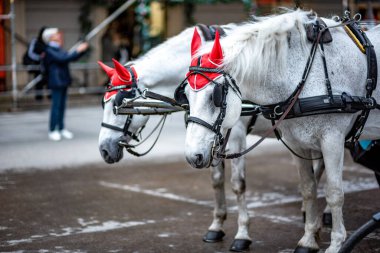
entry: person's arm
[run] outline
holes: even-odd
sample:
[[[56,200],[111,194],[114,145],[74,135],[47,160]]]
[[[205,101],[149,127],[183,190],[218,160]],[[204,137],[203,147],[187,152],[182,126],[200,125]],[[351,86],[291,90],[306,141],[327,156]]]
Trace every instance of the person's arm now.
[[[88,47],[88,43],[84,42],[86,43],[81,43],[74,52],[70,53],[62,51],[58,51],[48,47],[47,49],[46,47],[46,52],[49,56],[49,58],[53,61],[61,63],[65,63],[67,62],[74,61],[81,57]]]

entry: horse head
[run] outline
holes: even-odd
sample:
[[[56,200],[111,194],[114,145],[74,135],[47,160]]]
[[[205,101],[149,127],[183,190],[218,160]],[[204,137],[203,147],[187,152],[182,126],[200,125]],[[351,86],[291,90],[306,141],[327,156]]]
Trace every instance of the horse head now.
[[[138,76],[133,66],[124,66],[115,60],[113,58],[113,61],[115,68],[112,68],[99,61],[98,63],[106,73],[110,79],[110,82],[102,101],[103,107],[104,108],[102,126],[99,136],[99,150],[104,160],[108,163],[118,162],[123,156],[123,144],[128,144],[133,139],[137,139],[137,136],[140,130],[146,123],[149,117],[140,115],[116,115],[114,112],[114,107],[121,105],[124,98],[131,98],[135,97],[138,90],[137,84]]]
[[[191,46],[191,65],[187,74],[187,83],[181,84],[177,90],[175,96],[177,100],[182,100],[187,99],[190,107],[190,114],[188,118],[188,123],[186,135],[186,158],[193,168],[202,168],[210,166],[215,154],[224,144],[226,132],[236,123],[240,116],[241,110],[241,98],[239,89],[236,85],[231,77],[221,69],[223,61],[223,52],[220,44],[219,33],[216,34],[215,40],[211,52],[201,55],[197,53],[201,46],[201,38],[195,28]]]

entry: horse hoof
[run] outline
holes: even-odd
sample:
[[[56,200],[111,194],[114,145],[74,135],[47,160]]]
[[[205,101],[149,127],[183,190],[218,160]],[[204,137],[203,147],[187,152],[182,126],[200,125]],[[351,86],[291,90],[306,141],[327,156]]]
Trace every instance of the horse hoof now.
[[[323,213],[322,222],[323,220],[323,225],[328,227],[332,227],[332,214],[330,213]]]
[[[252,242],[250,240],[244,239],[235,239],[232,244],[230,248],[230,251],[237,252],[244,252],[249,250],[249,247]]]
[[[209,231],[204,235],[203,240],[204,242],[213,243],[222,241],[225,234],[223,231]]]
[[[301,246],[297,246],[294,252],[295,253],[318,253],[319,249],[315,249]]]

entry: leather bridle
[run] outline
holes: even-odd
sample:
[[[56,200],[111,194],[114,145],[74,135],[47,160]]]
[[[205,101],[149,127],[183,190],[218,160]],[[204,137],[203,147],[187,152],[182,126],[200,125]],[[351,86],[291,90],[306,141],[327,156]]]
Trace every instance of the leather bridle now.
[[[155,146],[164,126],[167,114],[164,114],[162,118],[148,135],[142,140],[141,134],[146,125],[144,125],[137,130],[136,133],[129,131],[129,128],[132,122],[133,114],[127,114],[127,118],[123,127],[120,127],[103,122],[102,121],[101,126],[112,130],[122,132],[124,136],[128,136],[137,142],[137,144],[132,144],[121,141],[118,142],[118,145],[124,148],[131,154],[138,157],[143,156],[149,153],[153,148]],[[106,91],[107,92],[113,91],[117,90],[118,92],[115,96],[114,100],[113,109],[113,113],[118,116],[119,109],[124,106],[124,99],[127,98],[134,100],[146,96],[147,90],[142,91],[138,88],[136,75],[129,65],[125,66],[132,78],[131,84],[124,85],[114,86],[110,84]],[[150,138],[156,130],[158,132],[157,136],[150,148],[144,152],[138,152],[134,150],[134,149],[142,144]],[[103,108],[105,102],[102,100]],[[129,90],[124,90],[129,88]]]
[[[221,132],[221,127],[223,122],[226,115],[227,99],[227,95],[230,88],[241,100],[241,94],[240,90],[235,81],[229,74],[224,71],[220,69],[214,68],[207,68],[196,66],[191,66],[189,69],[189,73],[185,80],[180,84],[179,89],[185,89],[186,85],[188,84],[187,80],[191,75],[195,75],[197,74],[201,75],[216,86],[220,86],[222,90],[221,96],[220,111],[214,123],[210,123],[197,117],[192,116],[188,116],[186,120],[186,125],[191,122],[202,126],[212,131],[215,135],[212,148],[211,153],[216,158],[217,153],[222,152],[225,147],[228,140],[229,133],[232,129],[228,129],[226,139]],[[207,76],[205,73],[220,73],[224,78],[224,82],[222,83],[217,82]],[[212,161],[210,158],[210,165]]]
[[[122,100],[125,96],[125,98],[132,98],[136,96],[136,92],[142,93],[141,92],[137,86],[137,80],[133,70],[131,69],[130,64],[129,66],[125,66],[131,76],[132,82],[131,80],[131,84],[122,85],[114,86],[110,84],[108,86],[105,92],[118,91],[118,93],[114,96],[118,96],[120,91],[123,91],[123,97],[118,100]],[[122,132],[124,136],[128,136],[132,139],[136,141],[140,141],[138,137],[145,126],[139,129],[136,134],[129,131],[129,128],[132,121],[133,115],[128,115],[125,122],[123,127],[120,127],[103,122],[102,121],[101,126],[112,130]],[[121,105],[122,101],[118,101],[118,103],[116,103],[117,98],[115,98],[113,107]],[[102,100],[102,105],[104,109],[104,100]],[[125,90],[125,89],[129,89],[130,90]],[[115,109],[114,112],[115,114]]]

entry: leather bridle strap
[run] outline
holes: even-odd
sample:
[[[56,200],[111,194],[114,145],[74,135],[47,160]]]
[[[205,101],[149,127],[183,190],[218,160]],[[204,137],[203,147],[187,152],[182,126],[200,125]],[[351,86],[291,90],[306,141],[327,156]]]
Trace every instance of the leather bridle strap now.
[[[130,136],[133,140],[138,141],[139,141],[139,139],[137,135],[129,131],[128,129],[132,121],[133,115],[128,115],[125,123],[123,128],[113,125],[102,122],[101,126],[112,130],[121,132],[126,136]],[[136,76],[130,65],[126,66],[125,66],[132,78],[132,84],[121,85],[117,86],[110,86],[110,87],[106,89],[106,92],[125,89],[134,89],[139,90],[137,86],[137,81]]]
[[[116,131],[123,132],[124,132],[123,128],[122,128],[112,125],[102,122],[101,125],[103,127],[111,129]]]
[[[215,123],[214,125],[212,125],[205,121],[199,118],[191,116],[190,115],[187,119],[187,123],[192,122],[203,126],[216,133],[217,134],[219,134],[214,131],[216,131],[215,127]]]
[[[173,99],[169,97],[150,91],[146,89],[147,90],[143,90],[142,95],[143,98],[149,98],[159,100],[170,104],[174,106],[182,106]]]
[[[139,139],[137,135],[129,131],[128,129],[131,123],[133,115],[128,115],[125,123],[123,128],[117,126],[111,125],[103,122],[102,121],[101,126],[112,130],[121,132],[126,136],[130,136],[133,140],[138,141],[139,141]]]
[[[220,145],[224,146],[225,140],[222,133],[220,132],[223,121],[225,117],[227,104],[226,100],[228,92],[228,88],[231,87],[232,89],[238,96],[241,95],[240,91],[238,87],[234,87],[231,85],[236,85],[235,81],[231,84],[227,78],[227,74],[223,71],[218,69],[214,69],[198,67],[190,67],[191,74],[199,74],[203,76],[211,82],[217,85],[221,85],[223,90],[222,93],[222,103],[219,114],[213,125],[197,117],[189,116],[186,123],[187,124],[190,122],[200,125],[210,130],[215,133],[214,146],[215,149],[215,145]],[[215,72],[223,74],[225,82],[222,85],[216,82],[202,72]]]
[[[131,89],[132,86],[128,84],[129,85],[110,86],[112,87],[106,89],[106,93],[107,92],[118,90],[125,89]]]

